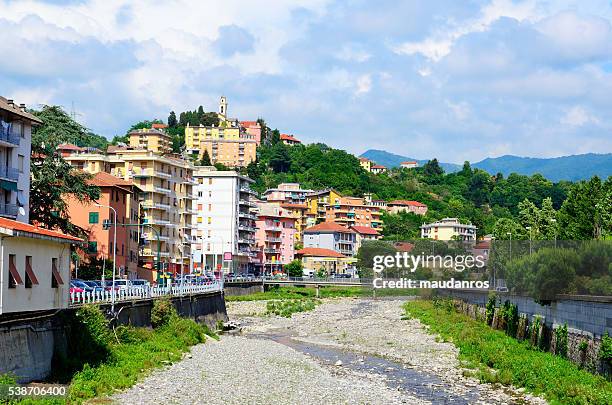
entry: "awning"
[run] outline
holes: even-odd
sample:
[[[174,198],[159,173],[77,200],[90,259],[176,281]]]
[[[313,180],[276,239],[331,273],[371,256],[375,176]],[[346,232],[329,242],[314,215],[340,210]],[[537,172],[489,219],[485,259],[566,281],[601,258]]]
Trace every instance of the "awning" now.
[[[5,180],[0,180],[0,187],[5,190],[10,191],[17,191],[17,184],[18,183]]]

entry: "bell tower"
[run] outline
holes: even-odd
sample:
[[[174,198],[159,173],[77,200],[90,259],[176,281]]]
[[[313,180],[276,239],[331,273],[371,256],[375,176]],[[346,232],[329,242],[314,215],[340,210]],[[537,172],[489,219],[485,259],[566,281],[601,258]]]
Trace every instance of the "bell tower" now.
[[[219,109],[219,113],[224,116],[227,116],[227,100],[225,96],[221,96],[220,98]]]

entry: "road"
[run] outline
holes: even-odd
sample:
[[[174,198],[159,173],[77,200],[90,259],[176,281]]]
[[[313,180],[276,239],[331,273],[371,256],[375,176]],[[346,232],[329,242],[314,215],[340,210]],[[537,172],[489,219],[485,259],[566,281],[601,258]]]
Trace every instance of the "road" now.
[[[176,403],[241,404],[341,404],[345,403],[478,404],[546,403],[541,399],[528,396],[512,388],[483,384],[467,376],[457,357],[457,349],[450,343],[439,342],[417,320],[402,320],[401,300],[338,299],[326,301],[313,311],[294,315],[291,319],[265,316],[265,302],[246,302],[228,303],[229,317],[242,322],[243,328],[241,335],[224,335],[218,343],[213,341],[194,347],[191,354],[181,362],[155,372],[134,387],[113,397],[118,403],[137,404]]]

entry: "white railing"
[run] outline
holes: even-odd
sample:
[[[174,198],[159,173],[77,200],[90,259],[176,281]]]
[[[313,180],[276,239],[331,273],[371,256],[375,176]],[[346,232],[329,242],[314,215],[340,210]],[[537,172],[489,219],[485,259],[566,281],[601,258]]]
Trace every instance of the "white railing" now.
[[[132,287],[117,289],[113,295],[111,291],[73,292],[70,293],[70,305],[93,303],[110,303],[114,294],[115,302],[127,301],[153,298],[163,296],[177,296],[194,294],[206,292],[221,291],[221,284],[217,281],[201,284],[196,284],[174,285],[166,287]]]

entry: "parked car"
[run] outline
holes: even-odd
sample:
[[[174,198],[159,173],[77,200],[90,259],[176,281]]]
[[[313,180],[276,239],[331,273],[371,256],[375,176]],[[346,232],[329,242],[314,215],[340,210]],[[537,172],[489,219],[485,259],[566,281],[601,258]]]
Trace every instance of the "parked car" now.
[[[94,288],[86,284],[83,280],[78,279],[75,279],[71,280],[71,287],[82,289],[85,292],[93,292]]]
[[[145,288],[145,289],[150,287],[150,282],[144,279],[135,279],[130,281],[131,282],[131,286],[137,288]]]
[[[92,289],[92,291],[96,292],[100,292],[104,291],[104,288],[98,282],[91,280],[83,280],[82,282]]]

